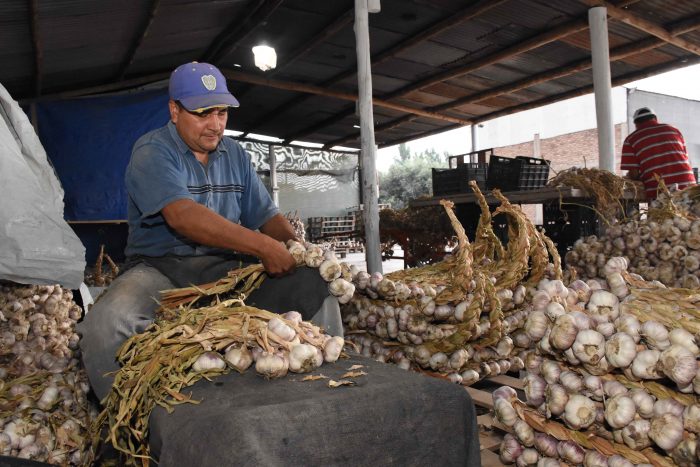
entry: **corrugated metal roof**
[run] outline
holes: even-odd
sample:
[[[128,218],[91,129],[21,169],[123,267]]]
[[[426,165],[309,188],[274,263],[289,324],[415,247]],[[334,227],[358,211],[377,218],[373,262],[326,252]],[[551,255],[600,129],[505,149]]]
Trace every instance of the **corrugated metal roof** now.
[[[31,99],[58,92],[79,94],[92,86],[114,90],[161,79],[175,67],[188,60],[210,60],[224,69],[240,73],[229,84],[240,97],[242,106],[233,113],[229,125],[232,129],[324,143],[345,139],[343,145],[358,146],[354,103],[333,97],[334,92],[357,93],[353,0],[160,0],[152,13],[155,0],[55,0],[37,3],[36,23],[32,25],[31,1],[7,0],[0,3],[0,81],[16,99]],[[591,40],[586,26],[587,6],[579,0],[382,0],[382,12],[370,16],[375,100],[409,107],[404,111],[375,105],[376,140],[384,145],[455,125],[455,117],[465,123],[516,110],[531,103],[544,104],[591,87],[591,70],[586,68]],[[653,49],[642,51],[611,63],[612,80],[631,79],[696,62],[699,57],[674,45],[662,44]],[[683,22],[700,25],[699,1],[616,0],[625,10],[667,29]],[[611,49],[624,51],[647,43],[652,37],[649,33],[611,18],[609,25]],[[265,74],[254,68],[250,47],[263,41],[275,46],[278,53],[278,68]],[[700,47],[700,28],[680,36]],[[442,119],[406,114],[409,110],[441,113]],[[41,60],[36,60],[34,40],[41,49]],[[272,80],[266,83],[255,83],[259,78]],[[552,30],[564,32],[552,38]]]

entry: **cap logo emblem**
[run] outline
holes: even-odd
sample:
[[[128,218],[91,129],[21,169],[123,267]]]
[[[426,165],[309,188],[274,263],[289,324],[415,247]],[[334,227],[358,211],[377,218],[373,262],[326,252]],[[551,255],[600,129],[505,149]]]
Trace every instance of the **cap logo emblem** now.
[[[215,90],[217,85],[216,80],[216,78],[212,75],[205,75],[201,77],[202,82],[204,86],[207,90],[211,91]]]

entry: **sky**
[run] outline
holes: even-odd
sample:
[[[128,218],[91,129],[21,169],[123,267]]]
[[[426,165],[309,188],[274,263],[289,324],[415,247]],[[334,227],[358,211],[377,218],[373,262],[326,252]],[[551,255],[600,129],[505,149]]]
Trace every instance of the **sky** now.
[[[483,133],[485,138],[491,138],[486,145],[478,147],[491,147],[502,146],[515,143],[511,142],[494,143],[497,134],[505,128],[510,132],[515,128],[528,134],[541,133],[541,137],[550,137],[556,135],[546,135],[546,129],[541,128],[544,115],[558,114],[566,109],[576,109],[579,100],[581,105],[588,104],[594,99],[592,95],[580,97],[506,117],[501,117],[498,122],[484,122],[487,128],[477,130]],[[690,99],[700,101],[700,65],[694,65],[626,84],[625,87]],[[461,154],[471,151],[471,127],[463,127],[451,131],[409,142],[407,145],[412,153],[421,152],[433,148],[439,153]],[[377,170],[385,173],[398,155],[398,145],[378,150],[377,158]],[[624,88],[616,88],[614,94],[614,100],[624,96]],[[586,121],[581,123],[585,127],[590,124],[591,116],[587,115]],[[527,122],[531,124],[532,128],[526,128]],[[561,131],[561,135],[570,131]],[[481,142],[480,136],[476,141]],[[595,118],[593,114],[593,123]]]

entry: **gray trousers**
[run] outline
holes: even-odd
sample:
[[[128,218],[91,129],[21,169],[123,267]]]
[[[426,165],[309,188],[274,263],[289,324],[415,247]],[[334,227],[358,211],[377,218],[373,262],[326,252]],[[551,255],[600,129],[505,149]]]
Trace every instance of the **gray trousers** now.
[[[174,257],[150,259],[146,262],[140,262],[116,278],[92,307],[81,323],[77,324],[77,331],[81,336],[80,345],[84,364],[92,387],[100,400],[107,396],[111,387],[114,377],[108,374],[119,369],[116,359],[117,350],[132,335],[142,332],[154,321],[158,306],[159,291],[211,282],[225,276],[228,271],[242,266],[240,262],[228,259],[208,256],[192,258]],[[278,313],[295,310],[300,312],[304,318],[324,328],[328,334],[343,336],[343,331],[338,300],[328,293],[327,285],[320,276],[317,269],[301,267],[294,274],[279,278],[267,278],[259,289],[252,293],[246,300],[247,304]]]

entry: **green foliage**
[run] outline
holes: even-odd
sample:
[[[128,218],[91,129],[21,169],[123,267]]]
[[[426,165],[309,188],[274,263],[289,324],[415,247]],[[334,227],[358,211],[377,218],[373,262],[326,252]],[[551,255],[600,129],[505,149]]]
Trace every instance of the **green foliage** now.
[[[409,200],[423,196],[432,196],[432,173],[431,168],[446,167],[449,154],[445,153],[440,155],[433,148],[419,153],[411,153],[409,147],[402,143],[399,147],[399,154],[386,173],[380,173],[379,180],[379,203],[390,203],[393,209],[401,209],[408,206]]]

